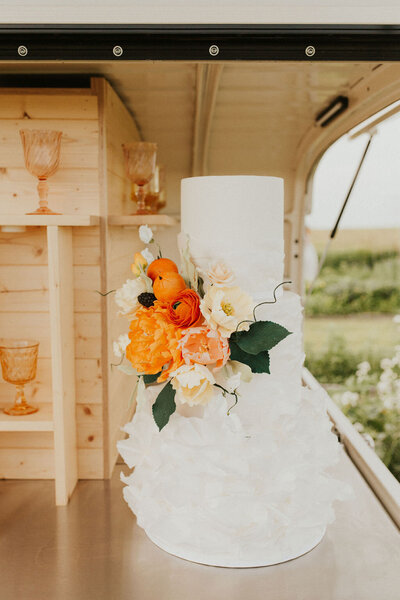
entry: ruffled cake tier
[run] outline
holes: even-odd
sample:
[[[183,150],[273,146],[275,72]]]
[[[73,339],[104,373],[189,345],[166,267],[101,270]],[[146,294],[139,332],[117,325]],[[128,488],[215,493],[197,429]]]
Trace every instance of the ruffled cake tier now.
[[[133,420],[124,427],[130,437],[118,443],[118,449],[128,466],[135,469],[129,477],[122,476],[125,483],[124,497],[150,539],[163,549],[182,558],[206,564],[229,567],[250,567],[274,564],[294,558],[312,549],[322,538],[326,527],[334,518],[332,502],[346,497],[347,487],[329,476],[329,468],[339,460],[340,446],[332,431],[323,396],[304,388],[296,401],[289,397],[276,400],[259,397],[259,392],[268,375],[256,375],[236,407],[227,415],[230,400],[219,394],[195,417],[195,411],[176,412],[162,431],[158,431],[151,413],[152,402],[160,390],[159,386],[147,391],[147,400],[140,402]]]

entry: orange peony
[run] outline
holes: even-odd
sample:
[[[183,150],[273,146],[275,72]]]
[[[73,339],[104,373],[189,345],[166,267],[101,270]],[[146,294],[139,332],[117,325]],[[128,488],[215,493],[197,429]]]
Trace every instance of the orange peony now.
[[[218,331],[205,326],[193,328],[188,329],[182,338],[179,344],[184,362],[188,364],[198,363],[204,365],[216,364],[216,368],[220,368],[225,365],[230,355],[230,351],[228,339],[220,335]]]
[[[167,317],[168,306],[157,301],[151,307],[138,309],[130,325],[129,337],[131,341],[126,350],[126,357],[137,371],[142,374],[155,374],[159,372],[165,367],[158,379],[159,383],[169,378],[171,372],[182,366],[183,362],[182,354],[179,345],[182,333],[180,329],[170,323]]]
[[[190,289],[185,289],[177,294],[173,300],[168,306],[167,316],[170,322],[179,327],[184,327],[186,328],[192,326],[199,325],[203,318],[200,311],[200,299],[197,293]]]

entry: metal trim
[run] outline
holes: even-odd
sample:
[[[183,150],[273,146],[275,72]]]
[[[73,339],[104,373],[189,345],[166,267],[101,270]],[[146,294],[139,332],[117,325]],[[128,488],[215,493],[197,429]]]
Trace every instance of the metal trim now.
[[[45,25],[22,24],[18,25],[0,25],[0,61],[32,61],[67,60],[71,61],[142,60],[188,60],[192,61],[235,60],[345,61],[400,61],[400,25],[392,25],[226,25],[222,24],[210,25],[88,25]],[[220,49],[214,59],[208,50],[214,45]],[[25,56],[18,55],[18,48],[23,46],[28,50]],[[123,50],[119,57],[112,51],[117,46]],[[307,47],[315,49],[314,54],[306,51]]]

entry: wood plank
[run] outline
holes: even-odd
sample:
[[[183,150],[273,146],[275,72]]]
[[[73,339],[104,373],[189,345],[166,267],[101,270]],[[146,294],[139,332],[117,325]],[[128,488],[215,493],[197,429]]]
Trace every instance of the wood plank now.
[[[43,228],[34,229],[30,228],[25,231],[14,233],[10,233],[0,232],[0,264],[5,266],[10,265],[47,265],[47,249],[46,230]]]
[[[1,433],[0,438],[0,448],[10,449],[17,448],[31,449],[35,448],[46,449],[54,449],[54,443],[53,439],[54,437],[53,432],[8,432],[6,431]]]
[[[34,119],[62,119],[63,121],[68,119],[91,120],[97,119],[98,114],[96,97],[86,91],[86,95],[69,93],[66,89],[62,95],[47,92],[47,90],[36,90],[36,93],[30,93],[27,91],[18,94],[8,93],[3,88],[0,92],[0,115],[1,119],[22,119],[28,121]]]
[[[67,214],[98,214],[98,173],[96,168],[68,168],[58,170],[49,180],[49,206],[56,212]],[[24,168],[13,168],[6,164],[0,165],[0,212],[6,214],[24,214],[36,210],[38,204],[37,179]]]
[[[142,225],[157,226],[165,227],[166,226],[174,226],[178,224],[177,220],[171,216],[163,214],[157,214],[155,215],[109,215],[108,220],[110,226],[129,226],[138,227]]]
[[[73,286],[72,255],[72,232],[70,228],[51,226],[47,229],[49,261],[49,287],[52,363],[52,373],[54,428],[54,445],[56,484],[56,505],[62,505],[67,504],[77,482],[76,427],[75,410],[75,374],[74,341]]]
[[[0,479],[54,479],[54,453],[52,449],[45,449],[37,448],[23,449],[14,448],[10,449],[6,448],[0,448]]]
[[[100,266],[100,243],[99,226],[86,228],[73,228],[73,259],[74,265],[94,265],[98,267]]]
[[[0,312],[47,312],[49,308],[48,285],[48,274],[46,266],[19,266],[0,266]],[[75,312],[99,312],[101,295],[97,292],[100,288],[100,276],[98,267],[92,266],[73,267],[74,285],[74,302]]]
[[[15,337],[17,331],[25,332],[29,331],[31,337],[38,340],[40,344],[39,351],[39,356],[47,358],[51,357],[50,339],[50,327],[49,314],[40,312],[35,314],[34,320],[29,313],[19,312],[21,313],[3,313],[2,320],[1,333],[2,337]],[[76,358],[87,359],[96,359],[100,357],[102,345],[100,335],[100,315],[97,313],[76,313],[75,318],[75,354]]]
[[[75,370],[76,400],[77,404],[89,405],[94,404],[101,404],[102,387],[101,376],[101,370],[99,364],[99,359],[75,359]],[[29,401],[40,403],[45,403],[52,402],[51,369],[51,357],[46,358],[39,356],[38,363],[37,377],[34,382],[26,386],[26,394]],[[14,395],[15,388],[0,378],[0,398],[5,398],[8,402],[12,402]]]
[[[47,249],[46,231],[44,227],[38,228],[28,228],[23,232],[6,233],[1,231],[0,236],[0,264],[5,266],[12,265],[47,265],[48,256]],[[100,262],[100,243],[98,227],[95,226],[91,227],[78,227],[73,229],[73,259],[74,265],[84,266],[87,265],[94,265],[98,266]]]
[[[3,412],[3,408],[8,405],[1,402],[0,405],[0,432],[24,432],[47,431],[53,431],[54,427],[52,411],[52,406],[50,403],[36,405],[39,407],[39,411],[30,415],[22,416],[10,416]]]
[[[107,156],[106,150],[107,140],[106,111],[107,96],[111,86],[102,78],[91,78],[92,92],[97,95],[98,102],[99,124],[98,164],[99,168],[99,212],[101,216],[100,225],[100,265],[101,289],[103,293],[108,291],[107,272],[106,266],[107,254],[108,226],[106,218],[108,213],[108,189]],[[109,384],[108,380],[109,368],[107,311],[109,299],[103,296],[101,300],[100,327],[102,347],[100,358],[102,386],[103,424],[102,473],[102,477],[109,477],[110,472],[109,457],[109,437],[108,388]]]
[[[81,226],[86,227],[98,224],[99,219],[97,215],[82,214],[66,215],[68,214],[58,215],[26,215],[18,214],[14,215],[4,214],[0,214],[0,226],[52,226],[74,227]]]
[[[27,449],[23,448],[0,448],[0,479],[54,479],[54,453],[53,449],[32,448]],[[78,475],[80,479],[103,479],[103,453],[102,449],[84,449],[79,449],[77,453],[78,461]]]
[[[95,449],[78,449],[78,475],[79,479],[104,479],[103,453],[103,449],[93,448]]]
[[[2,143],[0,147],[0,166],[10,168],[25,168],[25,164],[19,130],[26,128],[36,129],[59,130],[63,132],[60,157],[60,170],[66,168],[89,168],[96,169],[98,165],[98,120],[71,120],[49,119],[19,120],[4,119],[1,126],[2,132]]]

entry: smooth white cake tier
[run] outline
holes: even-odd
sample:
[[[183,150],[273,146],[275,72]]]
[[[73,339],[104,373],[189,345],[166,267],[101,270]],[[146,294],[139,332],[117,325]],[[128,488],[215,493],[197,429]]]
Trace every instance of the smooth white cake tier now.
[[[183,179],[181,183],[181,230],[189,237],[190,251],[195,263],[203,272],[207,271],[210,263],[222,259],[235,273],[238,285],[256,299],[262,298],[270,293],[283,278],[284,243],[283,238],[284,205],[283,196],[283,180],[275,177],[251,176],[209,176]]]
[[[280,324],[287,328],[292,333],[270,351],[270,374],[266,377],[261,379],[255,376],[249,384],[242,383],[240,387],[241,396],[256,399],[256,401],[246,405],[244,417],[248,423],[253,422],[255,427],[263,427],[265,413],[263,409],[264,402],[272,399],[278,403],[282,401],[286,409],[290,409],[290,405],[285,403],[285,398],[291,397],[293,403],[299,400],[301,392],[302,370],[304,359],[302,336],[302,315],[303,309],[300,298],[296,293],[284,291],[280,293],[276,303],[260,306],[255,313],[258,320],[269,320]],[[241,406],[238,410],[243,410]]]
[[[160,390],[159,386],[148,391],[150,398],[140,404],[132,421],[124,427],[130,438],[118,443],[118,449],[128,466],[136,468],[130,476],[122,477],[125,484],[124,497],[151,540],[165,550],[182,558],[211,565],[230,567],[249,567],[273,564],[297,557],[313,548],[322,538],[326,525],[333,520],[332,502],[346,497],[346,489],[327,474],[326,469],[337,462],[340,448],[326,413],[324,397],[305,388],[297,402],[289,396],[280,399],[266,398],[261,390],[269,375],[256,375],[255,380],[259,395],[243,393],[238,404],[227,417],[228,401],[219,394],[206,406],[202,416],[184,416],[178,412],[171,417],[168,425],[159,433],[151,413],[152,401]],[[263,427],[259,429],[241,415],[253,412],[253,403],[258,403],[259,414],[263,414]]]

